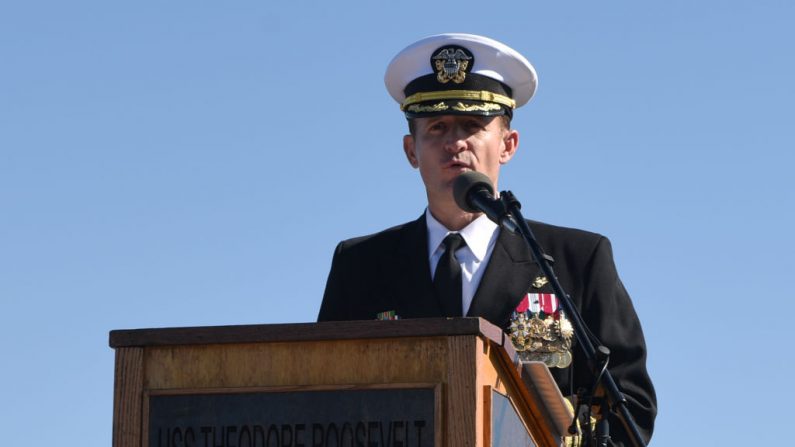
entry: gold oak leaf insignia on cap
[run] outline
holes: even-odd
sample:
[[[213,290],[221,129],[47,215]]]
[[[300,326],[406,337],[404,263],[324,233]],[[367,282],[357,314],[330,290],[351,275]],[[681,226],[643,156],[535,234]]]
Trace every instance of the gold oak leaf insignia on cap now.
[[[446,83],[452,80],[456,85],[464,82],[470,63],[473,58],[471,54],[465,48],[453,46],[440,48],[432,58],[433,65],[437,74],[437,80],[441,83]]]

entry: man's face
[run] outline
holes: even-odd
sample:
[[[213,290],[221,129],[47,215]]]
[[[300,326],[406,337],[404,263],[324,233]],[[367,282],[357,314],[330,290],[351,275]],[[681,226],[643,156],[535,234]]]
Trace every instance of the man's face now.
[[[440,200],[452,200],[452,184],[459,175],[470,170],[480,172],[488,176],[497,188],[500,166],[510,161],[518,146],[518,131],[506,129],[501,118],[469,115],[442,115],[434,117],[415,119],[415,133],[404,137],[404,151],[411,165],[419,169],[428,194],[429,201]]]

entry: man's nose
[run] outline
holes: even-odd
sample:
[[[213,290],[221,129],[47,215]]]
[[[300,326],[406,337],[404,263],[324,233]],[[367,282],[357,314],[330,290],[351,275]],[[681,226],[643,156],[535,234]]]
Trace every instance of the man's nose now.
[[[450,131],[445,142],[445,150],[451,153],[459,153],[467,148],[467,143],[466,141],[468,136],[464,130],[459,126],[454,126]]]

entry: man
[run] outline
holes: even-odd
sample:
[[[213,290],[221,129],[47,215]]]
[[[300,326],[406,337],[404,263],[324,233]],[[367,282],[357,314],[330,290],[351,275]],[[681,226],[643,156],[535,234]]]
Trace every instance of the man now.
[[[388,66],[384,83],[409,120],[410,134],[403,138],[403,148],[409,164],[420,172],[429,204],[420,219],[371,235],[341,242],[336,249],[318,321],[371,319],[395,315],[401,318],[453,316],[480,316],[507,330],[523,358],[546,361],[564,395],[572,395],[590,383],[588,370],[575,348],[572,363],[571,325],[559,308],[555,295],[520,236],[499,228],[483,214],[466,212],[458,207],[453,196],[453,182],[463,172],[476,171],[486,175],[496,187],[501,166],[509,162],[519,146],[519,133],[509,127],[514,109],[530,101],[537,84],[535,70],[525,58],[506,45],[484,37],[464,34],[444,34],[423,39],[400,52]],[[555,271],[564,289],[569,293],[592,331],[611,350],[610,370],[629,402],[629,408],[647,441],[651,437],[657,402],[645,365],[646,351],[641,327],[629,297],[616,273],[609,241],[601,235],[529,221],[530,226],[544,251],[554,259]],[[619,421],[611,420],[614,445],[629,443]]]

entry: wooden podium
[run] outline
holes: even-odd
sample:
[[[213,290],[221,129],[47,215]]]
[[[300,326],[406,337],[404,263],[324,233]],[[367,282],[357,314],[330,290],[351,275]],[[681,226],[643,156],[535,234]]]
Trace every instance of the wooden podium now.
[[[114,400],[113,447],[336,447],[341,446],[390,447],[469,447],[558,446],[571,416],[544,364],[519,366],[509,339],[499,328],[479,318],[458,318],[153,329],[119,330],[110,332],[110,346],[116,350]]]

